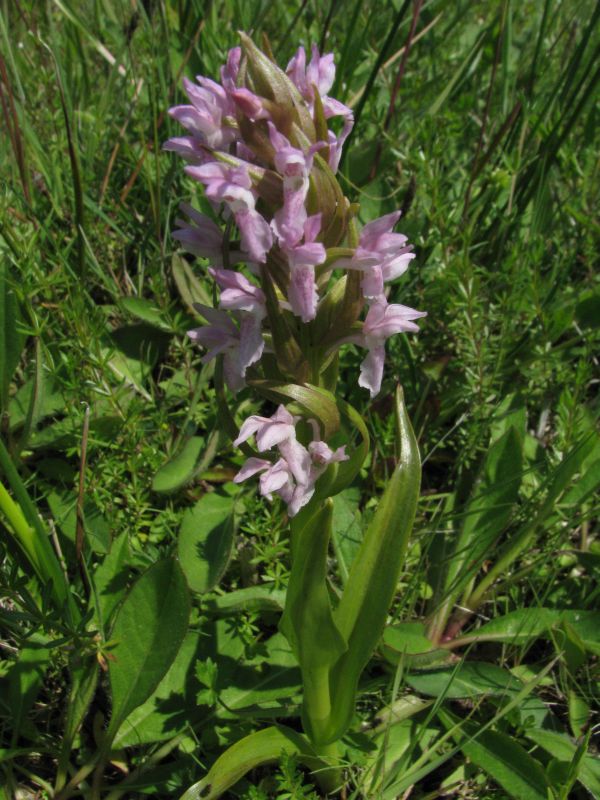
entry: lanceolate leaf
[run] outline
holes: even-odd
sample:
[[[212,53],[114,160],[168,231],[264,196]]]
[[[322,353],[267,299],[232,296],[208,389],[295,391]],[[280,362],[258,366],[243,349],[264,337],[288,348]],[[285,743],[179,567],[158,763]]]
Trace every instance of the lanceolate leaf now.
[[[464,522],[458,538],[446,581],[446,587],[454,596],[460,589],[466,580],[473,577],[474,570],[485,557],[508,522],[521,483],[522,447],[521,438],[512,426],[491,447],[486,458],[481,479],[464,512]]]
[[[313,769],[318,767],[323,768],[323,763],[319,761],[311,747],[302,735],[286,727],[270,727],[252,734],[237,742],[218,758],[204,778],[189,788],[179,800],[216,800],[251,770],[262,765],[277,762],[283,752],[296,755],[302,763]]]
[[[166,559],[155,564],[139,578],[119,610],[111,636],[116,645],[112,653],[114,660],[110,662],[110,678],[113,706],[111,722],[107,739],[112,738],[126,717],[149,697],[167,672],[176,657],[187,630],[190,607],[190,602],[184,575],[175,559]]]
[[[336,403],[335,397],[325,389],[307,384],[301,386],[294,384],[285,384],[274,381],[262,380],[253,380],[248,383],[263,394],[276,402],[294,401],[303,407],[310,417],[313,417],[322,424],[325,440],[329,439],[340,427],[340,415]]]
[[[399,462],[378,505],[376,512],[353,563],[343,595],[334,617],[337,626],[348,643],[348,650],[339,660],[331,674],[332,714],[328,731],[328,740],[333,741],[341,736],[349,724],[354,708],[354,700],[360,674],[380,638],[397,585],[415,515],[420,486],[421,468],[418,446],[408,418],[401,391],[397,391],[396,400],[397,431],[400,447]]]
[[[346,643],[334,621],[327,586],[327,565],[328,545],[331,531],[332,501],[328,500],[311,516],[300,514],[292,525],[292,570],[288,587],[285,610],[279,626],[290,643],[301,667],[304,689],[304,727],[313,741],[323,739],[323,732],[320,717],[326,717],[329,700],[329,670],[346,648]]]
[[[44,677],[50,658],[50,650],[48,646],[48,638],[39,634],[33,634],[22,648],[17,661],[12,666],[8,675],[8,702],[11,714],[11,724],[13,735],[13,744],[16,743],[26,719],[26,715],[35,701],[42,686]]]
[[[174,492],[186,484],[194,475],[196,466],[204,446],[204,438],[192,435],[183,445],[180,450],[158,469],[152,481],[152,488],[155,492],[168,494]]]
[[[552,731],[533,728],[524,731],[527,737],[560,762],[572,763],[577,757],[579,748],[567,735]],[[600,798],[600,761],[598,757],[587,754],[581,758],[578,769],[578,779],[589,791],[594,798]]]
[[[571,627],[588,650],[600,655],[600,612],[587,610],[537,608],[527,608],[514,611],[492,620],[464,637],[464,641],[494,641],[512,644],[523,644],[539,638],[556,638],[560,645],[562,636],[558,629],[561,624],[565,623]]]
[[[234,533],[234,497],[214,493],[203,496],[192,508],[185,511],[178,539],[178,552],[182,568],[190,588],[196,592],[206,592],[218,583],[228,565],[233,545]]]
[[[467,721],[461,723],[459,731],[454,738],[459,740],[463,753],[478,767],[488,773],[509,795],[517,800],[548,800],[550,785],[541,764],[511,737],[497,731],[489,730],[479,734],[479,726]],[[456,716],[440,709],[437,714],[449,730],[454,728],[460,721]],[[469,737],[463,743],[462,735]]]

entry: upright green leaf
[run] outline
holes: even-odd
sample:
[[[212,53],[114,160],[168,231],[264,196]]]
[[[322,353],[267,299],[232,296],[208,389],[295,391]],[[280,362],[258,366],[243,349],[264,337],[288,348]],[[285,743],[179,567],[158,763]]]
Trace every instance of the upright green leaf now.
[[[208,591],[216,585],[224,574],[230,559],[234,540],[234,497],[213,492],[205,495],[191,508],[184,513],[178,539],[178,552],[182,568],[189,586],[193,591],[201,593]]]
[[[216,800],[251,770],[261,765],[278,762],[282,752],[297,755],[300,761],[313,769],[318,767],[323,768],[324,764],[320,762],[307,741],[302,735],[284,726],[269,728],[253,733],[237,742],[218,758],[204,778],[192,786],[181,796],[180,800]]]
[[[187,630],[190,610],[190,600],[184,576],[178,563],[173,559],[166,559],[153,565],[137,581],[119,609],[111,636],[116,645],[112,653],[114,660],[110,662],[110,679],[113,707],[108,739],[115,735],[123,720],[149,697],[167,672],[176,657]]]
[[[435,615],[434,636],[441,637],[451,612],[460,596],[473,581],[486,557],[490,554],[495,543],[507,524],[518,496],[522,471],[522,440],[516,429],[512,426],[491,445],[484,462],[479,480],[464,510],[464,521],[449,560],[444,582],[445,600]],[[469,601],[463,598],[463,604]]]
[[[344,585],[347,581],[351,566],[359,549],[363,538],[362,534],[361,515],[358,509],[359,492],[351,488],[343,491],[333,498],[332,540],[340,574]]]
[[[498,731],[488,730],[480,733],[477,725],[472,722],[464,721],[446,711],[439,709],[438,715],[448,729],[453,729],[460,722],[460,728],[453,737],[459,742],[462,751],[474,765],[488,773],[514,800],[547,800],[551,788],[541,764],[511,737]],[[463,741],[463,736],[468,737],[467,741]]]
[[[26,733],[26,716],[35,701],[42,686],[44,676],[50,660],[50,650],[48,646],[48,638],[39,634],[32,634],[19,652],[18,659],[11,667],[8,674],[8,702],[11,714],[11,725],[14,745],[21,733]]]
[[[419,496],[421,469],[419,450],[401,394],[399,389],[396,396],[397,437],[399,445],[399,461],[367,530],[360,548],[355,557],[339,606],[334,615],[335,623],[348,643],[348,650],[339,660],[331,673],[332,711],[327,738],[331,742],[343,735],[351,720],[359,677],[381,636],[402,568]]]
[[[324,733],[323,728],[330,714],[330,697],[329,670],[346,649],[346,643],[334,620],[327,585],[327,566],[328,546],[331,533],[332,501],[328,499],[310,516],[310,505],[305,513],[296,517],[292,525],[292,569],[288,586],[285,610],[280,622],[280,628],[288,640],[300,664],[304,689],[303,721],[305,729],[312,741],[322,740]]]

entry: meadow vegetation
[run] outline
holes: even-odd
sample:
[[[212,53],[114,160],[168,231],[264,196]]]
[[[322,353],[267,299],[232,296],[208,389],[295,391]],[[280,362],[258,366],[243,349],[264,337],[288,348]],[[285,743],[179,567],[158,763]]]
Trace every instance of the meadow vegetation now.
[[[291,567],[285,506],[231,483],[244,458],[231,444],[213,382],[214,364],[200,365],[201,352],[185,334],[198,325],[193,302],[213,303],[204,261],[184,255],[170,234],[182,200],[208,209],[199,190],[161,143],[180,132],[166,109],[182,100],[181,77],[215,76],[243,29],[285,66],[300,44],[334,53],[338,72],[332,95],[353,108],[356,122],[337,175],[347,196],[361,203],[361,223],[402,208],[399,228],[415,246],[416,257],[389,299],[427,312],[419,334],[390,341],[382,393],[372,402],[356,382],[361,352],[349,345],[339,365],[343,395],[361,414],[376,446],[353,485],[334,500],[331,597],[339,590],[394,464],[394,391],[400,382],[423,460],[422,489],[407,558],[383,638],[361,679],[357,712],[341,749],[349,799],[454,797],[535,800],[600,797],[600,763],[597,750],[600,645],[598,503],[600,444],[597,433],[600,284],[597,268],[599,5],[591,0],[407,0],[314,2],[211,0],[4,0],[0,4],[0,413],[0,798],[96,798],[179,797],[202,778],[228,746],[277,722],[299,731],[300,680],[294,658],[278,626]],[[275,763],[250,770],[226,786],[227,797],[249,800],[318,798],[309,760],[282,747]],[[122,638],[135,634],[136,625],[155,627],[146,689],[136,677],[137,704],[127,692],[139,665],[109,680]],[[158,612],[151,586],[138,581],[150,573],[190,624],[186,630]],[[266,408],[243,391],[232,405],[236,423]],[[185,570],[185,587],[166,558],[175,553]],[[205,786],[186,797],[218,797]]]

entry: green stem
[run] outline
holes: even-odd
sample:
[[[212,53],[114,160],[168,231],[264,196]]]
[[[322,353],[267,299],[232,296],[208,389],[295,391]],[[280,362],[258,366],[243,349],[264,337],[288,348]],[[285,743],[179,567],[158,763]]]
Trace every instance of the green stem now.
[[[314,746],[315,751],[325,763],[332,765],[314,771],[315,780],[324,794],[333,794],[339,791],[344,784],[343,771],[340,763],[339,744],[339,740],[334,742],[318,746]]]
[[[303,676],[304,682],[304,701],[306,713],[310,719],[314,738],[318,741],[326,737],[326,733],[331,714],[331,702],[329,678],[330,668],[326,666],[306,670]]]

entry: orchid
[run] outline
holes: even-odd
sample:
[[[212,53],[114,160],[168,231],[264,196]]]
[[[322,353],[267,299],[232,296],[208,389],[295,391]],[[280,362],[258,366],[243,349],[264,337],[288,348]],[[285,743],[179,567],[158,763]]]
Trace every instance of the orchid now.
[[[339,350],[350,343],[367,349],[357,381],[374,398],[382,388],[386,339],[399,333],[414,333],[423,312],[387,300],[385,285],[403,275],[414,256],[405,236],[393,230],[401,213],[393,212],[360,227],[357,206],[346,198],[334,174],[353,121],[352,110],[328,95],[336,79],[333,57],[313,47],[308,65],[304,49],[300,47],[284,73],[242,34],[242,48],[230,51],[219,85],[205,78],[183,83],[192,105],[173,108],[172,117],[183,124],[191,135],[168,140],[165,147],[187,160],[186,174],[203,186],[206,199],[213,205],[217,223],[186,204],[173,237],[190,252],[208,260],[207,276],[218,291],[218,308],[195,306],[206,323],[188,332],[192,341],[205,349],[200,361],[220,360],[214,377],[235,395],[242,390],[278,404],[271,417],[256,412],[245,419],[238,430],[223,386],[217,393],[220,415],[226,421],[234,443],[248,454],[232,480],[238,485],[257,477],[260,496],[285,505],[291,528],[291,573],[280,627],[298,661],[303,681],[303,728],[317,757],[328,759],[351,722],[358,678],[379,639],[397,584],[406,540],[415,511],[419,481],[419,453],[398,391],[396,407],[400,461],[366,532],[334,614],[327,581],[328,544],[332,535],[332,499],[356,478],[369,453],[369,436],[362,416],[336,393]],[[327,792],[337,785],[334,771],[318,780]],[[342,117],[341,134],[327,129],[328,119]]]
[[[344,119],[343,130],[339,136],[328,130],[329,164],[333,171],[337,171],[344,142],[350,133],[354,123],[354,117],[351,109],[335,99],[328,96],[327,92],[332,88],[335,78],[335,67],[332,53],[321,57],[317,47],[313,44],[310,63],[306,65],[306,54],[304,48],[300,47],[288,65],[286,72],[308,104],[310,109],[314,111],[315,89],[319,93],[325,119],[341,115]]]
[[[216,203],[225,202],[233,214],[241,233],[242,245],[252,259],[258,262],[265,262],[266,254],[273,242],[272,232],[268,224],[255,208],[257,194],[247,169],[242,166],[229,167],[221,163],[211,162],[200,166],[194,166],[185,168],[189,175],[205,184],[207,197]]]
[[[421,312],[399,304],[388,304],[384,297],[380,297],[370,307],[363,325],[362,335],[359,343],[370,351],[361,364],[361,369],[359,379],[359,385],[369,390],[371,397],[377,396],[381,387],[385,357],[385,341],[393,335],[403,332],[418,332],[418,327],[413,320],[426,316],[426,312]]]
[[[375,299],[383,293],[385,283],[400,277],[408,268],[410,262],[415,256],[407,242],[407,237],[392,231],[402,212],[397,211],[365,225],[360,234],[359,243],[352,258],[340,259],[335,265],[339,267],[358,270],[363,273],[362,288],[365,299]]]
[[[241,261],[247,261],[250,257],[241,251],[225,248],[223,233],[220,227],[208,217],[195,209],[187,203],[181,203],[180,210],[189,217],[189,222],[179,217],[174,221],[179,227],[172,235],[174,239],[178,240],[187,251],[193,254],[210,260],[212,264],[220,267],[223,263],[223,253],[226,252],[228,264],[235,264]]]
[[[316,242],[321,226],[321,215],[317,214],[306,219],[303,228],[304,243],[282,248],[288,259],[290,270],[290,281],[288,293],[288,297],[293,313],[300,317],[304,323],[315,318],[318,299],[318,293],[315,278],[315,266],[324,263],[326,256],[326,250],[323,244]]]

